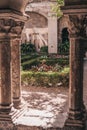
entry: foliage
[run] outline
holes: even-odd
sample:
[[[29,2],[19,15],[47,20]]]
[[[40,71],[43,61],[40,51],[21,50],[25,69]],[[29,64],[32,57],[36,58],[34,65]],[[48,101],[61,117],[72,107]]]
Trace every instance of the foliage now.
[[[27,70],[26,71],[22,71],[22,75],[21,73],[22,79],[22,85],[25,85],[30,86],[28,85],[35,86],[33,85],[37,86],[50,87],[52,86],[55,87],[63,85],[64,86],[68,86],[69,80],[69,67],[65,67],[69,65],[69,58],[64,56],[52,55],[44,55],[33,53],[34,54],[27,55],[22,56],[22,66],[23,70]]]
[[[26,55],[22,55],[21,58],[21,63],[22,63],[26,62],[35,58],[38,58],[39,57],[38,53],[33,53]]]
[[[69,48],[70,46],[69,42],[66,41],[66,42],[60,44],[58,48],[60,54],[62,55],[66,55],[67,54],[68,56],[69,52]]]
[[[48,53],[48,46],[43,46],[42,48],[41,46],[40,52],[43,53]]]
[[[22,85],[29,86],[30,85],[35,86],[33,85],[37,86],[48,87],[53,87],[51,86],[56,87],[63,85],[64,86],[68,86],[69,82],[69,68],[65,68],[59,72],[51,72],[53,71],[45,72],[38,72],[28,71],[24,71],[21,73],[22,79]]]
[[[25,44],[21,44],[21,53],[22,55],[27,54],[34,52],[36,52],[35,45],[34,45],[30,43],[23,43]]]
[[[33,58],[33,59],[26,61],[22,63],[22,68],[23,70],[27,70],[31,69],[32,66],[37,66],[39,63],[40,65],[39,58]]]
[[[42,70],[40,69],[45,70],[51,68],[52,70],[51,66],[53,66],[54,69],[55,67],[54,71],[57,67],[57,70],[59,66],[64,66],[69,64],[69,59],[67,57],[65,58],[66,57],[62,58],[56,58],[55,56],[55,58],[44,56],[38,55],[34,56],[36,55],[31,55],[27,56],[22,56],[22,65],[21,63],[22,67],[23,70],[28,70],[32,68],[35,70],[36,69],[37,70],[38,69]]]
[[[55,12],[58,17],[62,16],[62,11],[61,13],[60,6],[62,6],[64,4],[64,0],[57,0],[57,1],[56,5],[52,6],[52,11]]]

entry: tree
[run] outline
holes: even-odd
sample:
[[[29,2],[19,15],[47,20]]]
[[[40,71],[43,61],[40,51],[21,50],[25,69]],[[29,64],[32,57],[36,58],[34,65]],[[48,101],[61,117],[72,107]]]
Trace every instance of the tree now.
[[[58,17],[62,16],[62,13],[60,9],[60,6],[64,5],[64,0],[57,0],[57,2],[52,8],[53,12],[55,12]]]

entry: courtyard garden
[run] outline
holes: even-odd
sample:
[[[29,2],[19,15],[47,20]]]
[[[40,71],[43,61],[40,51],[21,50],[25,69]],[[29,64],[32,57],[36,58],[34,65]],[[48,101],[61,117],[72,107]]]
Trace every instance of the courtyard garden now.
[[[30,44],[22,44],[21,47],[21,53],[22,51],[21,58],[21,71],[22,81],[22,85],[27,86],[36,86],[51,87],[55,87],[64,86],[64,87],[68,86],[69,82],[69,56],[67,55],[62,55],[52,54],[52,55],[47,53],[47,47],[42,47],[40,52],[39,53],[35,52],[35,48],[34,45]]]

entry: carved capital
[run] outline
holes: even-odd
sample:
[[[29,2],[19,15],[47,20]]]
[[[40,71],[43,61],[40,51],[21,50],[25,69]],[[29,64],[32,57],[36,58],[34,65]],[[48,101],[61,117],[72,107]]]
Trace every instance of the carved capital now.
[[[69,29],[70,37],[80,37],[87,38],[87,15],[69,15],[68,17],[68,21]]]
[[[22,32],[24,26],[24,22],[20,21],[17,21],[13,19],[7,19],[4,18],[0,19],[0,35],[5,34],[3,35],[16,36],[20,36]]]

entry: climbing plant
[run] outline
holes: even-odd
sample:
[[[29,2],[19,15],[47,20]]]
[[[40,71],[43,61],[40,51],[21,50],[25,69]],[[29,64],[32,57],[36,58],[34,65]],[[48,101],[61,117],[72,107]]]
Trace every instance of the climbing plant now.
[[[60,9],[60,6],[64,5],[64,0],[57,0],[57,3],[53,6],[52,7],[52,11],[55,12],[58,17],[62,16],[62,13]]]

